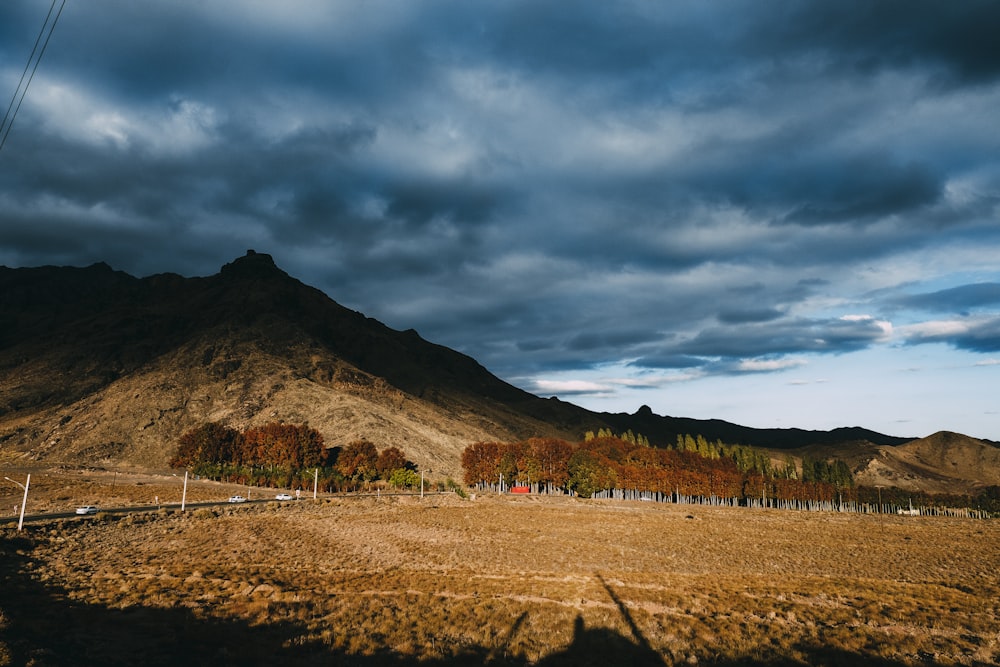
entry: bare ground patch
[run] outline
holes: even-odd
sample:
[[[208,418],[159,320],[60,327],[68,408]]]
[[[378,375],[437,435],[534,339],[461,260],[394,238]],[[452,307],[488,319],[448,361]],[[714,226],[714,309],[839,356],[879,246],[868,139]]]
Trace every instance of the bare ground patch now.
[[[435,496],[424,498],[335,499],[244,507],[35,523],[19,535],[8,522],[1,529],[3,589],[0,599],[0,664],[272,664],[277,660],[301,660],[313,664],[555,664],[992,665],[1000,661],[1000,573],[1000,528],[996,522],[922,517],[883,517],[720,508],[693,508],[676,506],[558,499]]]

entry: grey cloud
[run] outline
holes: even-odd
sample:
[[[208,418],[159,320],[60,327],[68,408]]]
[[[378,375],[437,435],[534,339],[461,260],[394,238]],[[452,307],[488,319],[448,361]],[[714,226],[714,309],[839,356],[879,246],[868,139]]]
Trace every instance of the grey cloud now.
[[[759,309],[735,309],[722,311],[718,315],[718,320],[725,324],[741,324],[759,322],[765,322],[777,319],[784,314],[775,308],[761,308]]]
[[[799,319],[762,324],[757,324],[736,328],[704,328],[692,339],[677,346],[678,352],[699,356],[746,358],[809,352],[840,353],[861,349],[870,345],[883,336],[884,332],[873,320],[812,320]]]
[[[1000,351],[1000,317],[992,317],[991,319],[967,322],[959,331],[935,332],[922,332],[911,335],[906,342],[912,345],[927,343],[945,343],[955,348],[980,353],[995,353]]]
[[[661,354],[654,354],[646,355],[630,363],[629,365],[636,368],[653,369],[683,369],[703,367],[712,362],[704,357],[681,354],[673,354],[668,352]]]
[[[614,352],[629,348],[637,344],[650,342],[660,338],[656,333],[645,330],[612,330],[599,332],[583,332],[571,337],[566,344],[567,349],[576,351],[585,350],[602,350]]]

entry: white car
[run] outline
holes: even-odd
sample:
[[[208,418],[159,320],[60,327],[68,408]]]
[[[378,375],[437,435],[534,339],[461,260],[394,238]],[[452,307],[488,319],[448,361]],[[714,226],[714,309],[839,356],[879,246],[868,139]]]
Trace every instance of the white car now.
[[[99,510],[98,506],[91,506],[81,506],[76,508],[75,513],[78,515],[83,515],[96,514]]]
[[[275,496],[275,500],[284,501],[289,501],[293,499],[293,496],[287,493],[280,493]]]
[[[240,495],[233,495],[228,500],[229,503],[241,503],[246,502],[246,498]]]

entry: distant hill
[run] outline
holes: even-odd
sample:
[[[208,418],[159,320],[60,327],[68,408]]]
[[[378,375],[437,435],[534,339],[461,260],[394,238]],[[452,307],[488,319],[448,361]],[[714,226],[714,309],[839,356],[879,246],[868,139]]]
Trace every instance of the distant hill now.
[[[1000,486],[1000,447],[994,443],[951,432],[939,432],[927,437],[912,441],[898,447],[879,447],[867,463],[856,472],[858,482],[871,486],[881,485],[933,492],[970,492],[986,486]]]
[[[720,440],[732,444],[742,444],[777,449],[787,449],[812,445],[834,445],[842,443],[861,441],[879,445],[896,445],[908,442],[913,438],[896,437],[857,427],[844,427],[828,431],[806,430],[794,428],[778,429],[761,429],[746,427],[715,419],[703,420],[655,415],[646,405],[633,414],[618,414],[600,413],[603,420],[611,424],[615,432],[623,432],[629,429],[643,434],[656,442],[673,443],[678,435],[701,435],[710,441]]]
[[[477,440],[512,440],[544,435],[579,440],[587,430],[631,431],[646,435],[655,446],[674,442],[678,433],[781,449],[808,446],[831,446],[860,441],[892,451],[909,440],[858,428],[814,431],[795,429],[754,429],[716,420],[697,420],[656,415],[645,406],[633,414],[596,413],[557,399],[536,397],[497,378],[470,357],[423,339],[413,330],[397,331],[340,304],[277,268],[269,255],[249,251],[210,277],[186,278],[172,273],[136,278],[102,263],[85,267],[0,268],[0,454],[42,461],[164,466],[184,430],[213,419],[240,428],[272,421],[309,422],[332,446],[365,436],[379,447],[398,446],[423,468],[458,477],[460,452]]]

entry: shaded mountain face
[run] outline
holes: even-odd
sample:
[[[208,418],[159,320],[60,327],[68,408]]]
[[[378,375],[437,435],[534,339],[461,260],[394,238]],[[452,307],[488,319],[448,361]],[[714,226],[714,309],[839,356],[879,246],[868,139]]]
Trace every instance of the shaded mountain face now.
[[[781,450],[813,445],[835,445],[848,442],[861,441],[879,445],[897,445],[909,442],[912,438],[890,436],[859,427],[839,428],[828,431],[805,430],[795,428],[775,429],[759,429],[746,427],[715,419],[704,420],[656,415],[648,407],[644,406],[633,414],[602,414],[602,418],[613,426],[614,432],[623,432],[629,429],[647,436],[653,441],[663,443],[674,443],[678,435],[701,435],[710,441],[720,440],[726,443],[748,445]]]
[[[531,396],[497,380],[471,359],[422,340],[413,332],[397,332],[342,306],[277,269],[268,255],[253,253],[224,266],[218,276],[188,279],[163,274],[140,280],[98,264],[84,269],[43,268],[7,277],[0,286],[3,290],[4,327],[0,347],[19,349],[23,355],[12,362],[43,355],[61,371],[92,370],[77,381],[18,397],[29,405],[76,398],[82,393],[139,368],[181,345],[211,330],[224,345],[227,340],[252,340],[266,350],[280,355],[287,353],[288,346],[308,340],[328,350],[332,355],[387,381],[402,390],[418,396],[436,386],[460,385],[465,389],[507,401],[525,400]]]
[[[554,398],[541,399],[498,379],[470,357],[422,339],[415,331],[397,331],[341,305],[279,269],[269,255],[249,251],[212,276],[194,279],[166,273],[139,279],[105,265],[0,269],[0,455],[26,456],[36,460],[165,466],[182,432],[208,421],[220,421],[238,429],[278,420],[309,424],[321,432],[330,447],[366,437],[380,447],[397,446],[424,469],[459,478],[461,450],[475,441],[554,436],[577,442],[587,430],[642,433],[656,446],[672,443],[683,434],[780,449],[864,441],[869,447],[898,445],[908,441],[859,428],[809,432],[797,429],[753,429],[717,420],[697,420],[657,415],[645,406],[633,414],[594,413]]]

